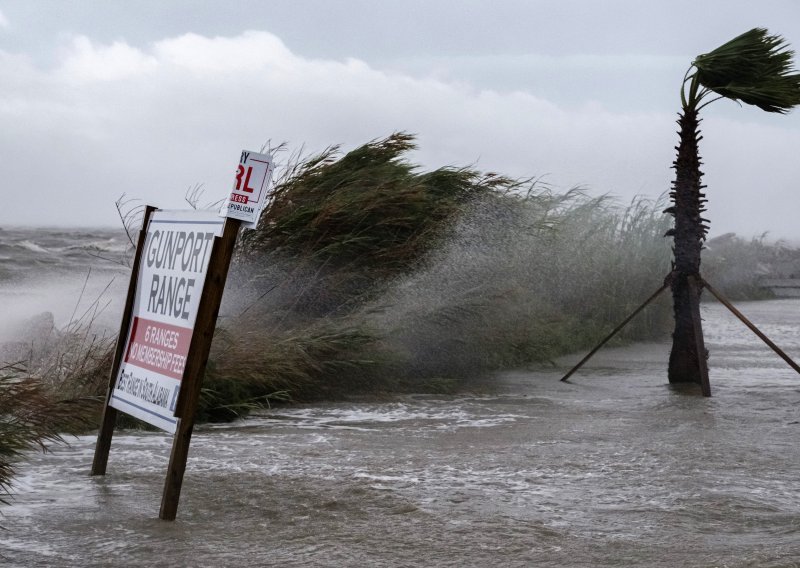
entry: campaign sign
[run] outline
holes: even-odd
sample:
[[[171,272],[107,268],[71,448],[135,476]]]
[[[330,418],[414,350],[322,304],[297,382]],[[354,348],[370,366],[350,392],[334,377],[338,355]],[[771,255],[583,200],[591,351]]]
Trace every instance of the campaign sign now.
[[[171,433],[175,433],[177,422],[174,414],[206,274],[214,243],[214,238],[221,235],[224,220],[211,211],[175,211],[157,210],[151,216],[141,257],[130,327],[109,405]]]
[[[248,228],[254,228],[266,203],[273,170],[273,159],[271,155],[242,151],[236,173],[233,188],[230,196],[223,207],[222,215],[243,221],[242,226]]]

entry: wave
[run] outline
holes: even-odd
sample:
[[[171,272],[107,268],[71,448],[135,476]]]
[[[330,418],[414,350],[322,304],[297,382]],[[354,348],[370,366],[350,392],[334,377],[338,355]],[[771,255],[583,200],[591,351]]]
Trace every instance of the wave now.
[[[24,240],[17,243],[16,242],[16,246],[30,251],[40,253],[51,254],[53,252],[39,245],[28,240]]]

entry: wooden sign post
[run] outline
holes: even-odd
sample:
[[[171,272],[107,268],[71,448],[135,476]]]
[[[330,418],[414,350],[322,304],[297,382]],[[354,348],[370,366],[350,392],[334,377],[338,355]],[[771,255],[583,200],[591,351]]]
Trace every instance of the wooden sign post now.
[[[201,388],[229,268],[240,227],[254,228],[266,203],[273,169],[273,156],[242,151],[232,191],[221,211],[227,218],[224,223],[220,215],[207,211],[163,211],[148,206],[145,210],[142,229],[140,233],[102,416],[91,474],[105,475],[117,413],[122,411],[173,434],[173,444],[163,491],[159,517],[164,520],[175,520]]]
[[[174,520],[198,400],[226,278],[240,222],[234,219],[224,221],[213,213],[201,211],[162,211],[148,206],[139,240],[112,370],[91,475],[105,475],[117,412],[122,411],[175,435],[162,508],[161,518]]]
[[[139,233],[137,241],[135,257],[133,262],[126,301],[124,306],[121,325],[116,344],[115,353],[109,380],[109,384],[101,420],[93,463],[90,475],[105,475],[118,410],[109,404],[113,393],[129,330],[142,254],[146,238],[146,230],[151,216],[156,207],[147,206],[144,211],[142,228]]]
[[[201,390],[201,378],[206,367],[228,271],[237,235],[241,221],[234,219],[226,219],[222,237],[217,237],[208,269],[195,325],[195,333],[186,363],[186,376],[194,376],[199,378],[181,387],[175,414],[178,418],[177,428],[174,438],[162,499],[159,517],[164,520],[174,520],[176,516],[194,423],[195,414]]]

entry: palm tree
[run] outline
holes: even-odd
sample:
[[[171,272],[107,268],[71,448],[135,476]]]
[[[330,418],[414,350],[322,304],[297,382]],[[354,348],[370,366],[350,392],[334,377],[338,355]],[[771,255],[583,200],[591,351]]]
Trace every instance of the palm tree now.
[[[682,109],[678,119],[680,140],[677,148],[677,157],[673,164],[676,174],[671,193],[672,206],[664,211],[675,217],[674,228],[666,233],[674,238],[674,256],[673,271],[670,277],[675,323],[668,373],[670,383],[694,382],[702,384],[706,357],[700,322],[699,303],[702,281],[700,275],[701,250],[708,228],[708,221],[702,217],[706,200],[703,192],[701,162],[698,151],[699,133],[699,111],[712,102],[724,98],[756,106],[768,112],[785,113],[800,103],[800,73],[794,72],[792,65],[793,53],[781,36],[769,35],[766,29],[754,28],[710,52],[697,57],[685,75],[681,93]]]

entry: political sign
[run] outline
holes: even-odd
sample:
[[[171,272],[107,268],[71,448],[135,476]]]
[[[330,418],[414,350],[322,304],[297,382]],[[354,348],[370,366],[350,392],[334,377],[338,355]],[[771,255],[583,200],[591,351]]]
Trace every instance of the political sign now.
[[[131,319],[119,369],[108,405],[171,433],[175,433],[177,422],[174,414],[183,376],[184,367],[191,343],[195,321],[215,238],[222,234],[223,220],[215,212],[157,210],[151,215],[141,256]]]
[[[255,227],[268,198],[268,192],[274,167],[272,155],[246,151],[242,151],[236,173],[232,192],[223,205],[221,215],[242,221],[242,226],[251,229]]]

